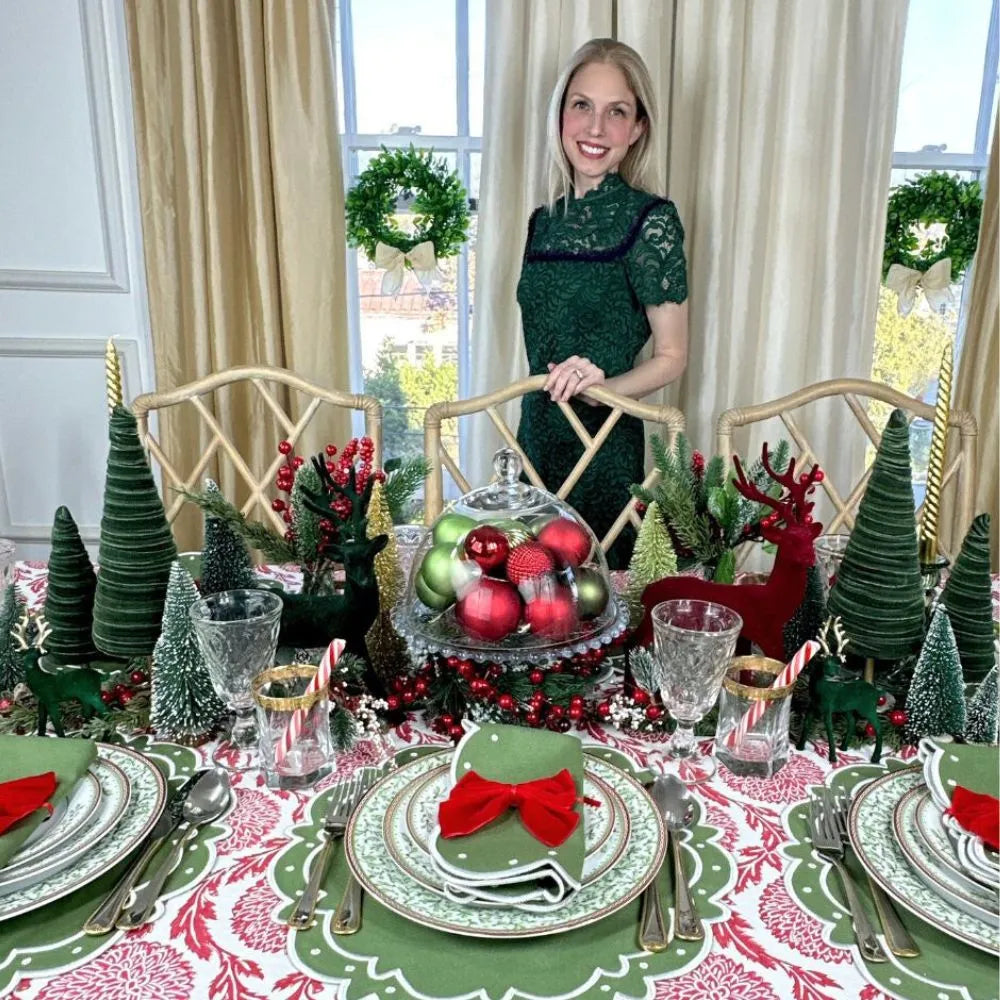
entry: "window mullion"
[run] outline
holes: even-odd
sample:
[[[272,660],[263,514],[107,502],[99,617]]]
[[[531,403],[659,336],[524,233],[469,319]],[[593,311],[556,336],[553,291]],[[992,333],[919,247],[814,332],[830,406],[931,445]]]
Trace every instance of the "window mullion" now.
[[[977,156],[982,156],[984,168],[988,152],[989,135],[993,108],[993,97],[997,79],[998,67],[1000,60],[1000,0],[993,0],[991,11],[984,63],[984,69],[975,141],[975,149]]]

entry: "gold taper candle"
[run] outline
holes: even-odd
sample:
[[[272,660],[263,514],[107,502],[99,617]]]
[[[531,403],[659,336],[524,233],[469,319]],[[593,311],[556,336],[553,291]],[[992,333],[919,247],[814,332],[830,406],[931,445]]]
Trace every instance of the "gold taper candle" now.
[[[940,497],[946,456],[952,382],[953,348],[950,342],[943,351],[939,377],[928,466],[925,497],[920,532],[920,558],[923,563],[932,563],[937,559]]]
[[[116,406],[123,403],[121,366],[120,357],[111,337],[107,342],[105,355],[106,392],[109,417]]]

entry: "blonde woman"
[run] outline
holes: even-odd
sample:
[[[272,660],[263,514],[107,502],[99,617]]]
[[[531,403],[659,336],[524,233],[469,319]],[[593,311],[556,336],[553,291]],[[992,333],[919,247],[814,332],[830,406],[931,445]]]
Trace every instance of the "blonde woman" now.
[[[646,181],[656,112],[648,70],[635,50],[611,39],[595,39],[579,48],[561,75],[550,101],[548,124],[550,163],[549,203],[532,213],[518,290],[530,374],[548,374],[544,392],[523,399],[518,440],[546,484],[554,489],[568,476],[583,448],[555,403],[568,400],[590,433],[596,433],[608,411],[587,398],[587,390],[597,385],[639,399],[681,376],[687,357],[687,288],[682,226],[672,203],[649,192]],[[608,530],[627,499],[630,484],[643,479],[644,433],[640,419],[622,417],[568,499],[600,537]],[[624,532],[608,554],[613,569],[626,566],[635,536]],[[637,356],[652,336],[652,357],[637,363]]]

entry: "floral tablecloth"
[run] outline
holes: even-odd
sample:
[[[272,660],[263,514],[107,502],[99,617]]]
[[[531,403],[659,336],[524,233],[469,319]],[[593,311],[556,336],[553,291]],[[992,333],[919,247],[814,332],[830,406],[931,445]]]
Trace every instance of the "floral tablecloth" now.
[[[289,930],[273,917],[283,904],[268,871],[293,841],[293,830],[307,818],[311,795],[270,791],[254,772],[235,778],[236,806],[226,821],[232,833],[218,842],[215,868],[193,887],[167,901],[164,916],[142,930],[108,936],[101,950],[76,963],[70,953],[58,975],[31,970],[0,994],[24,1000],[182,1000],[221,998],[228,1000],[304,1000],[339,995],[336,987],[311,977],[294,962]],[[799,907],[790,893],[788,847],[791,837],[782,817],[790,804],[805,797],[811,785],[822,783],[831,770],[820,744],[816,751],[793,752],[786,766],[772,779],[737,778],[724,769],[698,792],[706,822],[721,832],[717,844],[735,860],[735,882],[721,901],[724,915],[710,926],[705,958],[673,978],[645,980],[646,997],[703,1000],[877,1000],[890,995],[865,978],[856,950],[831,936],[830,926]],[[642,762],[653,743],[611,730],[592,729],[587,738],[616,748]],[[442,742],[413,718],[389,735],[393,747],[422,746]],[[365,742],[340,758],[337,772],[320,787],[384,755],[384,749]],[[44,592],[44,566],[21,563],[17,582],[33,604]],[[405,994],[388,981],[372,995],[397,1000]],[[838,766],[847,768],[865,760],[864,755],[846,754]],[[553,962],[558,959],[559,940],[549,937]],[[602,996],[615,996],[606,984]]]

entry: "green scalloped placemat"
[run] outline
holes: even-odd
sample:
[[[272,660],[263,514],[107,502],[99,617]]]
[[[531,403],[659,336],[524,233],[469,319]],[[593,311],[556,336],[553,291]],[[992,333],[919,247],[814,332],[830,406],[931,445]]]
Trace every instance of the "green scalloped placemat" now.
[[[785,875],[785,884],[789,892],[802,907],[824,924],[824,938],[831,946],[851,951],[854,962],[868,981],[891,996],[909,1000],[997,1000],[1000,966],[996,958],[944,935],[899,905],[895,908],[921,950],[921,956],[913,959],[901,959],[890,955],[888,963],[866,963],[855,946],[850,920],[839,879],[828,864],[818,859],[805,839],[808,835],[808,804],[799,802],[789,807],[783,815],[783,824],[793,840],[780,849],[790,863]],[[851,791],[861,782],[884,775],[887,768],[860,763],[834,772],[826,780],[827,785]],[[867,884],[866,872],[848,850],[845,862],[855,877],[873,921],[878,925]],[[885,764],[893,770],[913,765],[891,758]]]
[[[134,852],[110,871],[73,893],[46,906],[0,923],[0,996],[6,995],[24,977],[48,976],[67,971],[87,961],[119,941],[126,932],[117,930],[101,937],[83,934],[81,927],[103,898],[113,887],[134,856]],[[186,889],[200,881],[213,865],[216,857],[214,842],[229,833],[229,828],[221,822],[204,826],[184,856],[184,865],[178,865],[168,878],[162,899]],[[172,744],[151,742],[146,736],[127,741],[124,745],[148,755],[167,778],[173,789],[198,769],[200,762],[194,750]],[[170,845],[165,844],[157,858],[164,856]]]
[[[308,975],[327,982],[345,983],[342,1000],[355,1000],[391,992],[441,1000],[475,997],[484,1000],[527,998],[639,998],[648,995],[648,979],[681,976],[710,953],[713,935],[709,929],[703,942],[674,941],[665,952],[653,955],[637,948],[639,900],[595,924],[559,935],[517,940],[476,939],[428,929],[396,915],[366,896],[361,930],[353,936],[335,937],[331,930],[331,917],[346,882],[347,868],[342,849],[337,848],[314,928],[289,932],[288,953],[294,964]],[[736,882],[733,859],[717,844],[722,832],[699,823],[686,841],[686,864],[700,911],[706,923],[724,922],[730,913],[721,900]],[[319,844],[329,789],[312,802],[306,822],[290,830],[291,842],[269,869],[269,877],[282,902],[273,916],[286,921],[302,888],[302,874]],[[629,758],[609,748],[585,748],[643,778]],[[396,758],[402,763],[442,747],[404,749]],[[660,875],[665,904],[673,900],[668,864]]]

